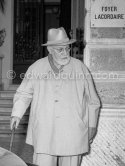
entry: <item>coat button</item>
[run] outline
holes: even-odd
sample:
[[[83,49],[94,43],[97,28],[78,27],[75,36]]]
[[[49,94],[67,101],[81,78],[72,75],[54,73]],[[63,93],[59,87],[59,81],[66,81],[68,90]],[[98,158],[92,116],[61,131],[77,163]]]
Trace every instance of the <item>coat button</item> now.
[[[60,118],[60,116],[56,116],[56,118]]]
[[[58,102],[58,100],[55,100],[55,102]]]

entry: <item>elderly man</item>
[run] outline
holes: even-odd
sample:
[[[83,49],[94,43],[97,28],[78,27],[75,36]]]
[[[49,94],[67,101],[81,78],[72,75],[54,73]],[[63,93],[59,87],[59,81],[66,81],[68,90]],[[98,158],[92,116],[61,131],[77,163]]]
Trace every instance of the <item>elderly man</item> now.
[[[34,149],[34,154],[33,158],[34,164],[41,166],[56,166],[58,161],[60,166],[80,166],[81,162],[81,156],[89,150],[89,144],[92,140],[95,135],[96,131],[98,115],[99,111],[100,103],[93,85],[92,79],[90,74],[85,65],[80,61],[70,56],[70,45],[76,41],[73,39],[69,39],[63,27],[55,29],[53,28],[48,30],[48,40],[46,44],[42,45],[47,47],[49,53],[48,56],[39,60],[29,67],[25,77],[18,89],[15,95],[14,100],[14,104],[12,112],[11,129],[13,128],[13,125],[16,121],[16,127],[17,127],[21,119],[30,103],[31,103],[31,108],[28,127],[26,143],[33,145]]]

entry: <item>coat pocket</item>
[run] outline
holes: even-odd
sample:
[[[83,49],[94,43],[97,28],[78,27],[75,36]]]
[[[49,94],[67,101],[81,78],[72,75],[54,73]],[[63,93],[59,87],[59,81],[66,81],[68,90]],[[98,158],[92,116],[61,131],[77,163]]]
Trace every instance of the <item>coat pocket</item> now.
[[[87,127],[87,123],[84,118],[82,118],[76,110],[72,111],[74,112],[74,117],[81,127],[84,129]]]

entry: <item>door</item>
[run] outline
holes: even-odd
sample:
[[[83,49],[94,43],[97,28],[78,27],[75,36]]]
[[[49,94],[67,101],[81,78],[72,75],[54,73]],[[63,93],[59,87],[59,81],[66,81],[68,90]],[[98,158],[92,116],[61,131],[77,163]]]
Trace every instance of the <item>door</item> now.
[[[71,0],[61,0],[60,7],[60,26],[64,27],[69,37],[72,37],[70,36],[71,28]]]
[[[14,46],[13,65],[13,70],[15,71],[16,75],[16,76],[13,80],[13,84],[18,84],[22,81],[24,74],[30,65],[33,63],[42,56],[42,50],[41,43],[43,43],[43,38],[42,34],[43,30],[43,0],[14,0]]]

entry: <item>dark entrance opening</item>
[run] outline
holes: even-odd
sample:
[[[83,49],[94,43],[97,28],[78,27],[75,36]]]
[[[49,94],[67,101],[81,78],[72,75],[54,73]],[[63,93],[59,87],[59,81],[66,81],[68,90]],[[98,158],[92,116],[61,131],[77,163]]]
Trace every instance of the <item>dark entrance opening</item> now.
[[[46,42],[47,40],[47,32],[49,28],[57,28],[61,26],[63,26],[66,30],[68,34],[70,34],[71,24],[71,0],[60,0],[56,1],[42,0],[15,0],[14,3],[14,46],[13,65],[13,69],[16,74],[16,76],[13,80],[13,84],[20,84],[26,71],[30,65],[34,63],[36,60],[41,58],[47,56],[47,53],[46,48],[42,47],[41,48],[41,44]]]

